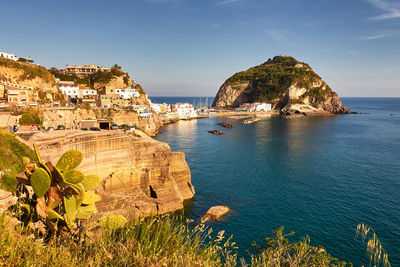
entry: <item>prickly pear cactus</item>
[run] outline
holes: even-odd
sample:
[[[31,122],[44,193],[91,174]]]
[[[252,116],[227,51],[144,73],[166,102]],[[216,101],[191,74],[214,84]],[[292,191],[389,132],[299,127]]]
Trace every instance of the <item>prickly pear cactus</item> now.
[[[100,184],[102,180],[99,176],[95,175],[86,175],[81,182],[87,192],[88,191],[93,190],[97,188]]]
[[[66,221],[68,226],[71,227],[74,222],[76,218],[77,211],[76,206],[76,201],[75,197],[71,196],[65,196],[64,199],[65,215],[64,213],[65,221]]]
[[[76,184],[81,182],[84,178],[84,176],[85,176],[83,172],[79,170],[73,169],[74,170],[70,170],[63,173],[63,175],[66,181],[70,183]]]
[[[82,153],[77,150],[71,150],[63,154],[55,167],[51,162],[43,163],[35,144],[34,149],[36,156],[36,162],[31,162],[25,158],[22,159],[25,165],[25,171],[22,175],[19,186],[18,203],[14,205],[12,212],[21,222],[28,226],[30,222],[42,221],[46,225],[50,235],[66,233],[65,228],[69,228],[67,232],[75,236],[81,234],[81,227],[79,227],[79,219],[90,219],[97,211],[95,203],[101,200],[101,196],[89,191],[96,189],[102,181],[100,177],[96,175],[91,175],[85,176],[83,172],[75,169],[82,162]],[[35,193],[35,197],[31,196],[29,188],[30,185]]]
[[[82,161],[83,156],[81,151],[77,150],[71,150],[64,153],[59,160],[56,166],[59,170],[64,171],[66,171],[71,170],[77,167]]]
[[[30,182],[33,189],[37,197],[39,198],[45,195],[47,191],[48,191],[50,187],[51,181],[49,174],[44,169],[40,168],[39,168],[34,171],[30,177]]]

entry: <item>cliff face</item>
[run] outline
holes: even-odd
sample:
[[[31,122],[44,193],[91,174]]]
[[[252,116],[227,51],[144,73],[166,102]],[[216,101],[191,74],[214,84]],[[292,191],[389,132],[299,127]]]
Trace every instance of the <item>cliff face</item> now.
[[[291,109],[310,110],[322,112],[337,113],[349,113],[350,111],[343,106],[338,96],[312,69],[308,64],[296,60],[295,58],[286,56],[277,56],[260,65],[256,66],[244,71],[237,73],[224,82],[219,90],[212,106],[221,107],[229,106],[236,107],[243,103],[262,102],[271,102],[274,110]]]
[[[87,174],[96,174],[104,179],[102,184],[96,191],[102,195],[102,200],[97,205],[99,211],[116,213],[134,216],[154,214],[161,214],[183,208],[183,200],[192,198],[195,190],[191,184],[191,174],[183,153],[171,152],[169,146],[165,143],[160,142],[146,136],[139,137],[127,135],[119,131],[109,131],[97,133],[74,131],[65,131],[63,136],[56,132],[50,133],[40,133],[33,136],[26,142],[30,144],[36,143],[42,156],[46,160],[56,160],[66,151],[72,149],[78,149],[83,152],[84,158],[79,168]]]

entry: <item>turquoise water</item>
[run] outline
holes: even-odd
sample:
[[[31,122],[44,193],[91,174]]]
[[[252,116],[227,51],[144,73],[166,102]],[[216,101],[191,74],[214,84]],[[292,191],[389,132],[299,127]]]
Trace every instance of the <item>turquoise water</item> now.
[[[189,203],[186,209],[189,217],[198,220],[213,205],[228,205],[233,211],[220,222],[214,222],[211,226],[217,231],[224,229],[229,234],[233,235],[240,248],[240,256],[246,257],[245,249],[251,249],[252,240],[262,243],[263,238],[269,234],[271,230],[283,225],[287,231],[296,231],[295,240],[308,234],[312,243],[322,245],[334,256],[344,260],[353,262],[355,266],[368,265],[369,261],[365,254],[365,246],[360,239],[355,239],[355,227],[360,222],[365,222],[374,228],[387,251],[393,266],[400,266],[400,98],[344,98],[343,103],[352,110],[366,114],[344,115],[332,117],[307,117],[290,119],[270,118],[246,126],[239,120],[216,118],[188,121],[181,121],[176,124],[164,127],[156,139],[169,143],[173,151],[183,151],[192,173],[192,181],[196,190],[195,199]],[[225,129],[215,124],[220,121],[226,121],[237,126],[233,129]],[[213,136],[206,131],[219,128],[227,133],[222,136]]]

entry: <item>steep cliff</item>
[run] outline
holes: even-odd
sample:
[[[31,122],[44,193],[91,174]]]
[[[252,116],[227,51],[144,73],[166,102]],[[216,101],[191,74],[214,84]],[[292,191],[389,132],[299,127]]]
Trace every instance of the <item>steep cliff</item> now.
[[[299,109],[333,113],[349,113],[350,111],[343,106],[338,96],[313,70],[308,64],[296,60],[295,58],[287,56],[277,56],[262,64],[241,72],[235,74],[226,81],[219,90],[214,101],[213,106],[220,107],[225,107],[229,106],[236,107],[243,103],[262,102],[270,102],[275,110]]]
[[[78,149],[83,152],[84,158],[79,168],[88,174],[96,174],[104,179],[102,184],[97,190],[102,196],[102,200],[97,206],[101,212],[109,212],[136,216],[154,214],[161,214],[171,211],[182,209],[184,200],[192,198],[195,190],[191,184],[191,177],[190,170],[185,161],[185,154],[177,152],[171,152],[168,145],[143,135],[139,137],[125,134],[119,131],[110,131],[97,133],[76,131],[65,131],[62,136],[57,132],[36,134],[27,141],[29,145],[36,143],[44,160],[53,160],[58,158],[66,151],[72,149]]]

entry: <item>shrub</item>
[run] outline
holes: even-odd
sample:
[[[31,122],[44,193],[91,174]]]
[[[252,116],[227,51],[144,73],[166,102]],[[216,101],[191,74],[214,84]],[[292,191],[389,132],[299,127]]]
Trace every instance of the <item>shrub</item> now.
[[[20,124],[35,124],[40,125],[42,124],[42,120],[38,115],[31,113],[23,113],[19,121]]]
[[[284,227],[280,227],[279,229],[272,231],[273,237],[269,237],[265,238],[265,247],[260,246],[255,243],[252,245],[257,249],[258,255],[251,255],[251,266],[347,266],[347,265],[351,266],[353,264],[340,261],[336,258],[334,258],[321,247],[314,247],[310,245],[310,238],[307,236],[298,242],[290,242],[288,237],[294,234],[294,231],[288,234],[284,234]]]

